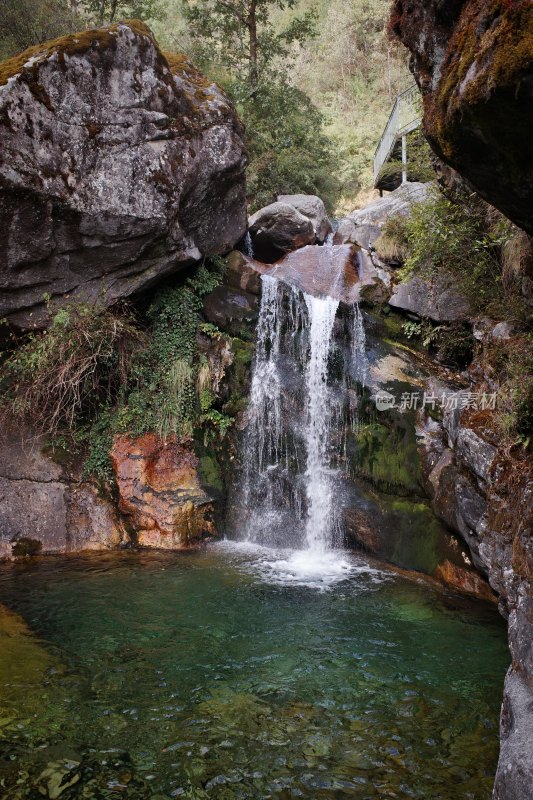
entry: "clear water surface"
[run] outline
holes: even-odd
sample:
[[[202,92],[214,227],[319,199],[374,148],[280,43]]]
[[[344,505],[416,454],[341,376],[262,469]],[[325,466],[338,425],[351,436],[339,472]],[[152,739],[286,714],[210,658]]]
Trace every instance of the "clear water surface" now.
[[[0,713],[0,797],[5,798],[183,798],[230,800],[237,798],[416,798],[423,800],[489,800],[498,751],[498,718],[504,674],[509,661],[504,624],[494,609],[449,595],[367,564],[357,556],[345,554],[315,569],[300,555],[270,553],[257,548],[220,545],[193,554],[126,553],[80,558],[45,559],[0,567],[0,601],[23,616],[50,658],[43,684],[35,687],[4,663],[2,706]]]

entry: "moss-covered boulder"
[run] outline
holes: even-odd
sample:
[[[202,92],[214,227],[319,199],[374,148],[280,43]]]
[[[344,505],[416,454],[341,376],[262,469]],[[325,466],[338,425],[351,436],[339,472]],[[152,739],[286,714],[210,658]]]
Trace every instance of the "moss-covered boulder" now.
[[[220,89],[202,76],[184,56],[162,53],[147,26],[134,21],[83,32],[34,47],[0,65],[0,228],[9,232],[0,245],[0,315],[22,330],[45,325],[48,314],[64,302],[92,302],[107,305],[134,294],[166,276],[209,255],[230,251],[246,230],[244,179],[246,160],[241,137],[242,127],[230,102]]]
[[[424,126],[430,143],[439,156],[468,180],[482,197],[531,234],[533,230],[533,160],[531,152],[531,111],[533,100],[533,4],[527,0],[394,0],[390,27],[412,53],[412,69],[424,96]]]

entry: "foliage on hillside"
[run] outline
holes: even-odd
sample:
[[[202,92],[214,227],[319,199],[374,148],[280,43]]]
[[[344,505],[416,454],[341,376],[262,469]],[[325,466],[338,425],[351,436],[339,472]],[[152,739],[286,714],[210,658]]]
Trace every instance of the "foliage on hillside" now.
[[[390,0],[358,0],[348,3],[343,0],[300,0],[294,8],[277,9],[273,2],[272,23],[275,34],[288,28],[296,12],[300,16],[317,11],[315,35],[300,38],[281,59],[277,56],[271,63],[282,80],[269,81],[270,88],[264,87],[264,100],[254,108],[239,92],[227,61],[221,66],[220,59],[206,58],[206,47],[200,43],[197,53],[203,68],[233,93],[248,128],[248,143],[252,157],[250,169],[250,197],[260,194],[252,206],[257,207],[274,198],[284,180],[284,192],[309,191],[321,193],[330,209],[335,207],[339,213],[353,209],[358,192],[373,185],[372,165],[374,152],[396,95],[412,82],[407,66],[407,57],[403,48],[387,39],[386,30]],[[195,35],[179,14],[170,10],[171,25],[156,26],[157,34],[167,39],[168,46],[196,50]]]
[[[390,0],[319,0],[318,5],[320,23],[318,37],[298,52],[292,75],[293,82],[311,97],[325,118],[325,133],[331,139],[336,155],[338,177],[342,185],[343,200],[340,204],[341,210],[350,211],[354,206],[354,199],[360,189],[370,187],[373,182],[372,166],[374,153],[396,96],[413,82],[407,67],[408,55],[402,47],[388,39],[386,31],[390,7]],[[313,0],[305,0],[304,6],[313,4]]]

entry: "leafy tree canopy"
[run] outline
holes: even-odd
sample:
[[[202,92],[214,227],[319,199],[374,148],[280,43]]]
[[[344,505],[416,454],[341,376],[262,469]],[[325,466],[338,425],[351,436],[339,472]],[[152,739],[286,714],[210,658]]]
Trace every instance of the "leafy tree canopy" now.
[[[244,78],[253,92],[260,81],[280,75],[291,52],[291,45],[304,42],[315,35],[317,15],[314,9],[309,10],[301,16],[293,16],[282,30],[278,30],[273,23],[273,16],[276,11],[294,10],[299,0],[184,0],[184,13],[200,59],[205,62],[219,65]]]

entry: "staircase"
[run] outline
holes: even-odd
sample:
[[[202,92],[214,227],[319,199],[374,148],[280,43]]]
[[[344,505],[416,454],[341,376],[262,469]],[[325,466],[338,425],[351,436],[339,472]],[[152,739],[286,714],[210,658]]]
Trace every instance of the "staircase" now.
[[[422,118],[422,109],[421,96],[417,86],[414,84],[397,97],[376,151],[374,161],[374,172],[375,188],[391,190],[396,188],[407,181],[407,157],[408,135],[421,126]],[[401,161],[401,169],[387,169],[387,163]]]

